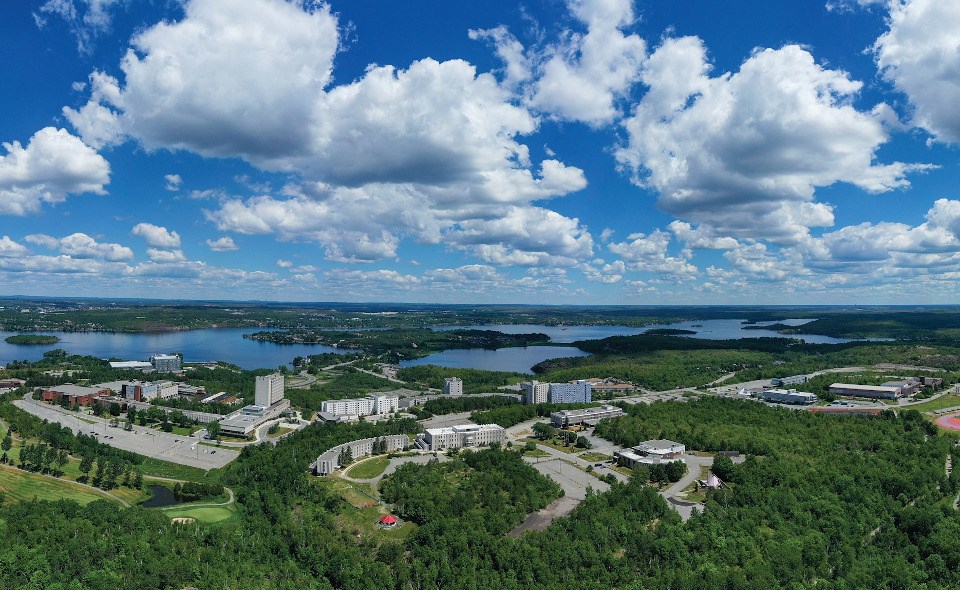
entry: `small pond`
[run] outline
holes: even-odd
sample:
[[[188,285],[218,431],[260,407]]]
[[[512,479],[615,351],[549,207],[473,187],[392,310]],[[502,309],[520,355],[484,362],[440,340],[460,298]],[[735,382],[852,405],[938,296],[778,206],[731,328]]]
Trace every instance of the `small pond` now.
[[[152,494],[151,498],[140,505],[141,507],[154,508],[176,505],[182,502],[176,498],[170,488],[160,485],[150,485],[149,490]]]

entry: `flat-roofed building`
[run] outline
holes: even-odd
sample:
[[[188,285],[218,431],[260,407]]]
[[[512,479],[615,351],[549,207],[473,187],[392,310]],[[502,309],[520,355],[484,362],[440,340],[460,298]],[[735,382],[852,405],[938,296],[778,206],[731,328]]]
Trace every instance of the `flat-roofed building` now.
[[[109,363],[111,367],[117,369],[136,370],[145,372],[154,370],[154,366],[150,362],[142,361],[111,361]]]
[[[613,454],[619,464],[631,468],[640,465],[653,465],[680,460],[685,452],[685,445],[667,440],[648,440],[628,450],[617,451]]]
[[[771,386],[773,387],[780,388],[789,385],[794,385],[806,383],[809,379],[809,375],[798,375],[794,376],[779,378],[775,378],[771,380]]]
[[[549,383],[549,403],[588,403],[592,401],[592,384],[587,381],[579,381],[572,383]]]
[[[272,405],[278,402],[284,398],[284,376],[278,372],[264,376],[257,376],[255,382],[255,405],[267,407]]]
[[[523,396],[523,400],[525,404],[538,404],[547,403],[549,398],[550,383],[541,382],[534,380],[532,381],[524,382],[520,385]]]
[[[793,404],[808,405],[816,403],[818,398],[815,394],[806,392],[800,392],[795,389],[769,389],[760,393],[759,397],[764,401],[776,403]]]
[[[899,387],[903,396],[913,395],[922,389],[922,384],[920,380],[916,378],[911,379],[885,382],[881,384],[881,386],[888,387]]]
[[[290,400],[283,399],[268,407],[255,405],[247,406],[220,421],[220,430],[222,434],[244,438],[248,436],[258,427],[268,421],[281,417],[290,407]]]
[[[363,416],[389,414],[399,410],[399,396],[373,395],[368,397],[325,401],[321,405],[321,411],[337,416]]]
[[[9,379],[4,379],[0,380],[0,390],[4,390],[3,391],[16,389],[25,384],[26,382],[20,379],[11,378]]]
[[[104,388],[81,386],[70,384],[54,386],[42,392],[41,397],[43,401],[55,402],[65,398],[69,405],[91,405],[96,397],[105,397],[111,395],[111,390]]]
[[[182,371],[182,360],[179,355],[161,354],[150,356],[149,362],[157,372],[178,372]]]
[[[615,406],[600,406],[602,407],[568,410],[564,410],[556,412],[552,412],[550,416],[552,424],[558,428],[566,428],[570,426],[587,423],[588,424],[595,424],[600,420],[606,418],[611,418],[624,415],[624,411],[620,408]]]
[[[829,391],[835,395],[854,397],[860,397],[880,399],[896,399],[902,395],[902,389],[899,387],[836,383],[829,386]]]
[[[417,445],[425,450],[436,451],[483,446],[501,442],[505,438],[506,430],[495,424],[489,424],[479,425],[470,423],[450,427],[426,429],[425,433],[417,441]]]
[[[444,379],[443,393],[446,395],[463,395],[463,381],[457,377],[448,377]]]
[[[411,445],[408,435],[388,435],[386,436],[369,438],[348,442],[332,448],[320,455],[311,467],[316,475],[321,476],[330,474],[340,468],[340,456],[346,449],[353,460],[372,455],[375,447],[378,443],[382,451],[388,453],[404,450]]]

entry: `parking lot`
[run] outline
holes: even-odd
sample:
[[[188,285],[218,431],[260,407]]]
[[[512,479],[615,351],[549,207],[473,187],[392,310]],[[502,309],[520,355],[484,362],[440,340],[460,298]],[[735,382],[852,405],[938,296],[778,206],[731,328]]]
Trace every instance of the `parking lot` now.
[[[580,501],[586,497],[586,490],[588,485],[598,492],[609,490],[609,485],[584,471],[559,459],[542,459],[532,462],[532,466],[542,474],[550,478],[562,487],[567,497]]]
[[[84,434],[96,436],[102,443],[149,457],[208,470],[223,467],[239,455],[237,451],[225,448],[215,448],[200,444],[199,438],[174,435],[143,427],[135,427],[130,432],[118,427],[111,427],[107,420],[85,415],[80,419],[78,414],[31,399],[13,401],[17,407],[43,419],[66,426],[75,432],[79,429]]]

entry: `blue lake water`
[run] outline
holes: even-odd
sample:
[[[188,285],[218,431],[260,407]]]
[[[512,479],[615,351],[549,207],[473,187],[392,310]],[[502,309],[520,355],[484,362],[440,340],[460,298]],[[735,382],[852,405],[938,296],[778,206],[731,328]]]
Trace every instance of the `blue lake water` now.
[[[450,350],[432,354],[419,359],[400,362],[401,366],[408,367],[429,364],[452,368],[467,368],[525,373],[529,373],[532,366],[547,359],[567,357],[589,356],[589,354],[574,347],[536,346],[505,348],[496,350],[476,349]]]
[[[62,341],[53,345],[11,345],[3,340],[16,332],[0,332],[0,366],[16,359],[34,361],[42,358],[45,351],[60,348],[71,354],[90,355],[102,358],[118,358],[124,360],[147,360],[151,355],[159,353],[182,353],[185,362],[223,361],[235,364],[245,369],[273,368],[290,363],[294,357],[329,352],[352,352],[349,350],[322,345],[284,345],[241,338],[243,334],[265,330],[261,328],[218,328],[186,331],[136,334],[89,332],[76,333],[44,332],[59,337]]]

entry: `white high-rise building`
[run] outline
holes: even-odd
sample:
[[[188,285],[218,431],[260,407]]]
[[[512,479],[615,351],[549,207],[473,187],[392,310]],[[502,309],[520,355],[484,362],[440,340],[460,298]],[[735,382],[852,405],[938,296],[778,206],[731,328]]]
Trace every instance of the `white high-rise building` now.
[[[274,373],[269,375],[256,377],[255,394],[255,405],[263,407],[268,407],[284,399],[284,376],[280,373]]]
[[[449,377],[444,380],[443,394],[448,395],[463,395],[463,383],[461,379],[457,377]]]
[[[521,383],[521,389],[523,393],[523,401],[527,404],[539,404],[548,402],[548,396],[550,388],[550,384],[537,381],[532,381]]]
[[[374,395],[363,398],[332,400],[322,402],[321,411],[337,416],[360,416],[390,414],[396,412],[399,408],[399,396]]]

